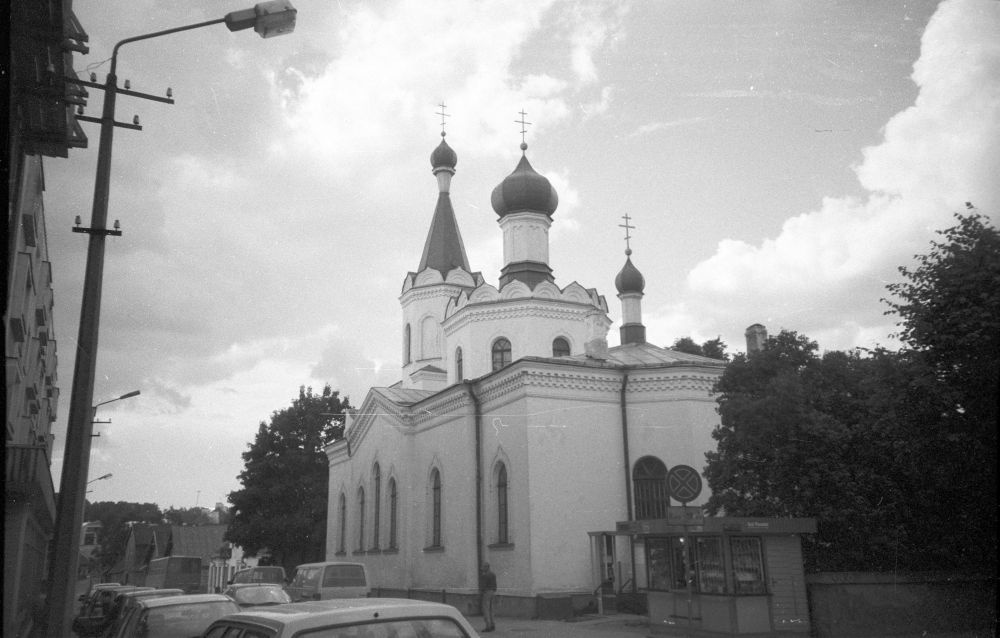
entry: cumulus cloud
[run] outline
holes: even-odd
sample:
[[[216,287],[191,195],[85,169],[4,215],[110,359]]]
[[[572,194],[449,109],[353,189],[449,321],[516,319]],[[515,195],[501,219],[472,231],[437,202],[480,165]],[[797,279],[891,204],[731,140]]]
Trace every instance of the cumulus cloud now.
[[[914,105],[887,121],[882,142],[863,151],[863,161],[854,169],[867,194],[866,198],[826,197],[816,210],[787,219],[778,235],[757,245],[734,239],[720,240],[716,253],[696,266],[688,275],[689,304],[698,308],[670,309],[666,314],[694,314],[706,317],[723,305],[731,305],[730,315],[746,317],[748,323],[768,318],[817,338],[828,336],[827,348],[863,345],[852,339],[886,339],[887,322],[878,303],[886,282],[894,278],[897,266],[907,263],[914,253],[925,252],[934,230],[949,226],[952,214],[971,200],[991,215],[1000,207],[1000,93],[1000,4],[973,0],[950,0],[942,4],[927,26],[912,77],[920,89]],[[832,311],[813,325],[796,325],[798,311],[829,307]],[[841,326],[845,313],[856,312],[856,323]]]

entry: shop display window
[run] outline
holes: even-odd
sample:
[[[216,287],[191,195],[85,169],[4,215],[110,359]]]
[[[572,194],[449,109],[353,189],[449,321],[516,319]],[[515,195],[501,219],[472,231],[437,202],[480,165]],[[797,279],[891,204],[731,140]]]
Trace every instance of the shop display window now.
[[[704,594],[758,595],[767,593],[763,562],[762,542],[759,537],[741,536],[728,538],[725,544],[722,536],[706,535],[694,535],[690,539],[691,551],[687,565],[690,574],[692,590]],[[672,591],[684,590],[688,587],[685,575],[685,552],[688,544],[682,536],[667,536],[663,537],[650,537],[645,540],[649,590]]]

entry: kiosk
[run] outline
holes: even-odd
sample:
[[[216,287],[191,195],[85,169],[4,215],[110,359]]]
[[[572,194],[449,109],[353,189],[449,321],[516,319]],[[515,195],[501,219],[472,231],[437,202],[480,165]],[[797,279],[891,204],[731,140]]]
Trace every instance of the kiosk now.
[[[809,518],[704,517],[697,508],[669,508],[681,515],[665,519],[617,522],[616,534],[632,537],[638,585],[646,592],[651,632],[663,635],[730,636],[809,636],[810,623],[800,536],[816,532],[816,520]]]

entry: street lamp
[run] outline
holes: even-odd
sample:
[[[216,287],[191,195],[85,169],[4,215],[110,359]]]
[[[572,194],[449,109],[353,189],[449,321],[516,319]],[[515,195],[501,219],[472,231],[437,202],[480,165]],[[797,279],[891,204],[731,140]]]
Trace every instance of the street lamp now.
[[[287,0],[260,2],[251,9],[229,13],[223,18],[137,36],[119,41],[113,48],[109,73],[104,85],[72,78],[67,81],[105,91],[102,117],[98,119],[77,115],[77,119],[99,123],[101,127],[94,195],[90,228],[74,227],[74,231],[90,234],[89,241],[72,389],[50,567],[46,635],[61,636],[69,634],[79,560],[79,545],[82,522],[86,476],[88,472],[94,409],[92,402],[97,350],[106,235],[121,235],[120,229],[107,229],[107,222],[113,131],[115,126],[141,130],[137,122],[130,124],[114,122],[115,99],[118,93],[170,103],[173,99],[153,96],[118,88],[115,74],[118,50],[124,44],[216,24],[223,23],[232,31],[252,28],[264,38],[289,33],[294,29],[296,11]]]
[[[104,480],[112,477],[113,475],[112,473],[108,473],[101,476],[91,480],[87,482],[88,486],[89,484],[100,480]]]

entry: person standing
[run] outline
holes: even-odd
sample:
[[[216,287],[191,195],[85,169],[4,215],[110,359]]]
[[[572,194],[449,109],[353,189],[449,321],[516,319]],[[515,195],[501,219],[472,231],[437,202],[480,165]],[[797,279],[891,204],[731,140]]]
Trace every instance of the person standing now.
[[[480,577],[481,604],[482,612],[486,626],[484,632],[491,632],[495,630],[493,611],[495,597],[497,585],[496,576],[491,570],[489,563],[484,563],[481,568]]]

